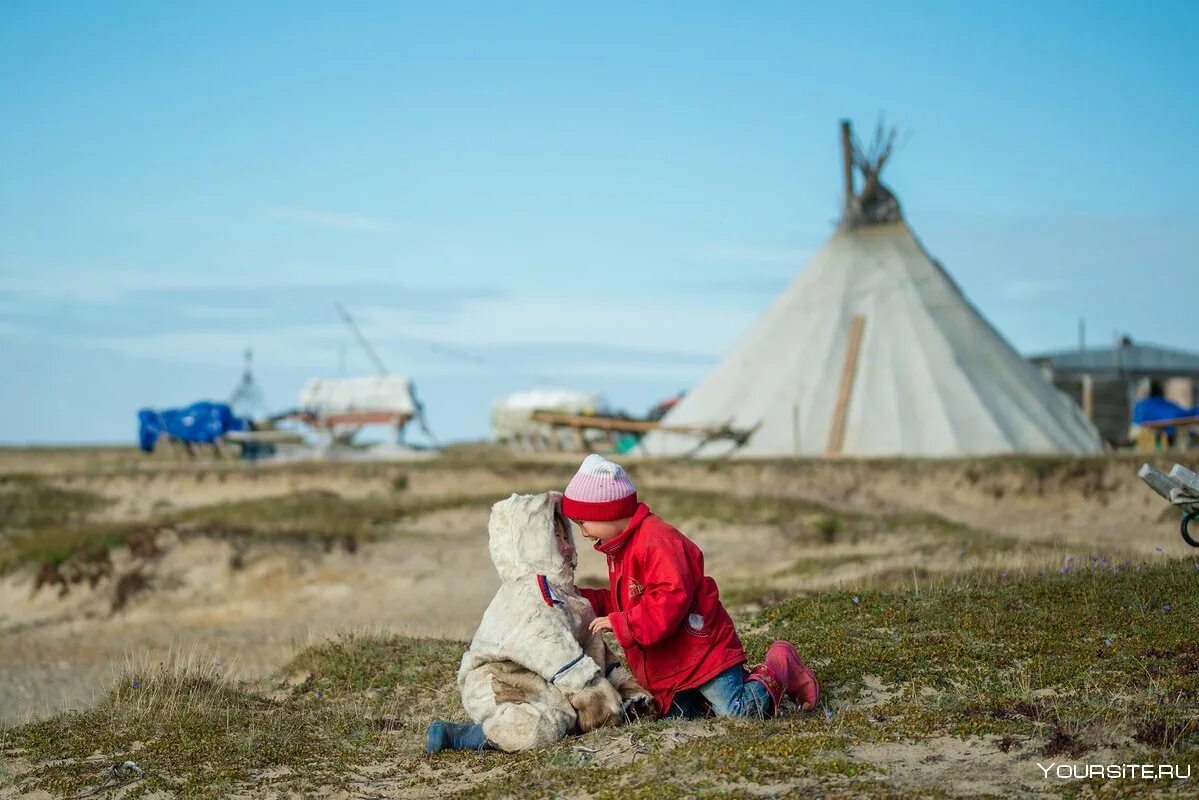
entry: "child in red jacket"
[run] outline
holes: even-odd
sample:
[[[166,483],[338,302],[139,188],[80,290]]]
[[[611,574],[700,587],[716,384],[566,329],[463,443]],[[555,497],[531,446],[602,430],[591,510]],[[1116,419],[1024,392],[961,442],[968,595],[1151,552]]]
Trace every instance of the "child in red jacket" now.
[[[716,715],[766,717],[776,713],[784,693],[810,709],[819,702],[819,685],[791,643],[779,641],[770,646],[763,664],[746,673],[743,648],[713,580],[705,575],[703,554],[694,543],[638,502],[635,487],[622,467],[597,455],[589,455],[568,485],[562,500],[562,511],[608,560],[609,590],[581,589],[598,614],[591,631],[611,630],[624,650],[630,669],[640,684],[653,694],[659,714],[671,716],[699,716],[709,707]]]

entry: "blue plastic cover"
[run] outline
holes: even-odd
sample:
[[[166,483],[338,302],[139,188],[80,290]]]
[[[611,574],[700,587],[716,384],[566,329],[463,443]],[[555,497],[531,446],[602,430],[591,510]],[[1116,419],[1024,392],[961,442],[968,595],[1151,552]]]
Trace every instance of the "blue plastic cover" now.
[[[1140,424],[1174,419],[1187,416],[1187,410],[1165,398],[1159,397],[1146,397],[1135,404],[1133,415],[1133,424]],[[1176,428],[1168,427],[1163,430],[1167,436],[1175,436]]]
[[[196,443],[212,443],[229,432],[250,429],[249,421],[235,416],[228,404],[201,401],[181,409],[166,409],[159,411],[144,408],[138,411],[139,429],[139,445],[144,452],[152,452],[158,439],[164,434],[181,441]]]
[[[1186,416],[1187,410],[1166,398],[1156,397],[1147,397],[1135,404],[1132,423],[1137,424],[1173,419]]]

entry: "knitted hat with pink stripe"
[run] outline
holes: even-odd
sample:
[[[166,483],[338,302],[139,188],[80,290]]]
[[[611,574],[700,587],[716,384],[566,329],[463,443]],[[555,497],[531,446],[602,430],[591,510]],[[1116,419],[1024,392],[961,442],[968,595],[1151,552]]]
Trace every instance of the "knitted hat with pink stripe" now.
[[[584,521],[611,521],[633,516],[639,506],[635,486],[622,467],[596,454],[586,457],[566,488],[561,505],[563,513],[567,518]]]

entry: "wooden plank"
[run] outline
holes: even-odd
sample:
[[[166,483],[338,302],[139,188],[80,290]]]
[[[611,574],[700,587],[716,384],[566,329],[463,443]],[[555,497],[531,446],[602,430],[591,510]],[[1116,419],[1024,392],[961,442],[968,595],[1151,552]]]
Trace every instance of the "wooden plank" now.
[[[866,317],[857,315],[852,318],[837,400],[826,451],[826,456],[839,456],[843,448],[848,409],[856,375],[856,370]]]
[[[1155,468],[1149,464],[1145,462],[1138,472],[1138,476],[1157,493],[1165,499],[1169,500],[1171,492],[1179,486],[1165,474]]]
[[[630,432],[646,432],[660,428],[660,423],[643,420],[624,420],[611,418],[564,414],[554,412],[534,411],[531,415],[532,420],[549,424],[565,426],[577,429],[590,428],[609,431]]]
[[[1199,495],[1199,474],[1191,470],[1180,464],[1175,464],[1172,468],[1169,474],[1169,478],[1175,482],[1189,489],[1192,494]]]
[[[1199,416],[1188,416],[1170,419],[1150,421],[1141,423],[1142,427],[1150,429],[1161,429],[1173,427],[1182,427],[1199,426]]]
[[[730,424],[693,426],[683,425],[667,425],[647,420],[629,420],[583,415],[575,415],[544,411],[534,411],[529,415],[532,420],[546,424],[553,432],[564,428],[572,430],[578,437],[585,450],[592,449],[582,433],[587,430],[605,431],[613,442],[617,441],[617,435],[623,433],[643,433],[653,430],[660,430],[692,435],[702,439],[696,449],[713,440],[724,439],[732,440],[739,449],[760,426],[760,422],[751,429],[733,429]],[[638,438],[637,446],[643,454],[648,454],[643,436]]]
[[[706,434],[718,432],[738,433],[726,426],[718,425],[665,425],[658,421],[621,419],[586,415],[575,415],[544,411],[533,411],[530,416],[531,420],[552,425],[569,427],[575,429],[594,429],[622,433],[644,433],[655,430],[661,430],[669,432]]]
[[[285,430],[270,430],[268,431],[237,431],[229,432],[226,436],[230,441],[241,443],[297,444],[304,444],[304,437],[297,432]]]

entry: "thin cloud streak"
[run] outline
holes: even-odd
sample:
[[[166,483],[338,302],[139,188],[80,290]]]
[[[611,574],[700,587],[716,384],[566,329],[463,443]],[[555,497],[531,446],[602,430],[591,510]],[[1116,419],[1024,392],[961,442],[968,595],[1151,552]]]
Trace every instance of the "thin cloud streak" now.
[[[264,209],[264,214],[270,219],[313,227],[317,227],[345,231],[383,232],[396,229],[396,222],[383,217],[354,213],[289,206],[271,206]]]

